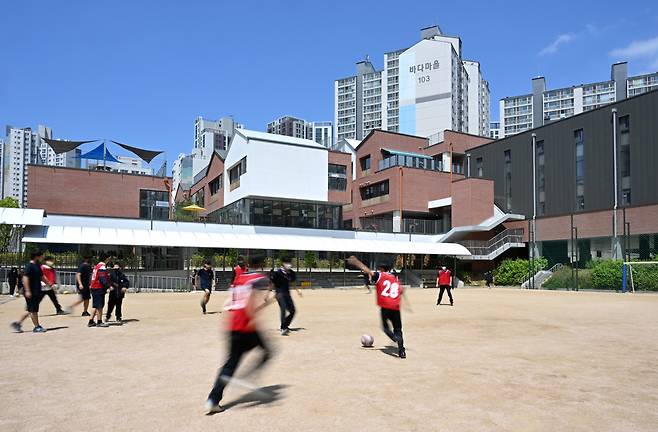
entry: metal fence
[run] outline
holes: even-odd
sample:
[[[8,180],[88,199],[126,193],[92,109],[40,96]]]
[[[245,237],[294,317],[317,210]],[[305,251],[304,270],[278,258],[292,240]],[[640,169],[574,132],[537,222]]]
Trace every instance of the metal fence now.
[[[177,277],[153,275],[143,275],[138,273],[136,274],[125,274],[130,282],[131,287],[138,291],[173,291],[171,292],[188,291],[191,289],[191,283],[189,278],[183,277]],[[59,271],[57,273],[59,286],[69,286],[74,287],[76,284],[76,273],[68,271]]]

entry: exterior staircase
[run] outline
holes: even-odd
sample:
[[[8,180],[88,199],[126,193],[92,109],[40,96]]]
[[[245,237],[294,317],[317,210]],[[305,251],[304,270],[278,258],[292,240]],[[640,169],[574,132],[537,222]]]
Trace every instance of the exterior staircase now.
[[[534,279],[534,285],[536,289],[540,288],[547,281],[548,281],[555,271],[563,267],[562,263],[559,263],[554,265],[554,266],[547,270],[540,270],[531,278],[526,279],[522,284],[522,288],[528,288],[532,279]]]
[[[492,260],[511,248],[516,247],[525,247],[525,243],[523,240],[523,229],[506,229],[489,240],[468,240],[458,241],[458,243],[464,246],[470,251],[472,255],[461,259],[465,260]]]

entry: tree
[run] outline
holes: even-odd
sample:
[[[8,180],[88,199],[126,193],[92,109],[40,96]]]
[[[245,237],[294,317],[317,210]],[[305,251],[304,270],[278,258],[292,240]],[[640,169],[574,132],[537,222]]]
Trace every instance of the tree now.
[[[0,224],[0,251],[4,252],[9,251],[12,234],[13,226],[6,224]],[[7,208],[19,208],[19,201],[12,197],[7,197],[0,200],[0,207]]]
[[[304,264],[306,268],[310,271],[316,264],[317,259],[316,254],[314,251],[306,251],[304,255]]]
[[[196,217],[195,213],[190,211],[182,209],[187,206],[192,204],[192,201],[188,200],[183,200],[175,203],[174,208],[174,218],[176,221],[189,222],[195,221]]]

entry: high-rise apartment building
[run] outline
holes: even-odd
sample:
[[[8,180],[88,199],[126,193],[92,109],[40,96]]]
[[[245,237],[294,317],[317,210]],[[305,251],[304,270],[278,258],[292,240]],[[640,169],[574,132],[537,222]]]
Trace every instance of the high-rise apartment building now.
[[[3,181],[2,198],[8,197],[12,197],[16,199],[21,207],[27,206],[27,165],[40,162],[38,150],[38,134],[30,128],[15,128],[11,126],[7,126],[5,143],[3,151]]]
[[[500,122],[495,121],[491,122],[490,121],[489,137],[495,140],[499,139],[500,137]]]
[[[324,121],[308,122],[303,119],[291,116],[283,116],[267,124],[266,132],[274,134],[282,135],[312,140],[328,148],[333,144],[333,124],[329,121]]]
[[[612,64],[610,80],[551,90],[546,90],[546,81],[544,77],[539,77],[532,79],[532,93],[504,98],[499,101],[500,129],[500,138],[522,132],[561,119],[597,108],[601,106],[658,88],[658,72],[650,74],[628,77],[627,62]]]
[[[228,150],[231,140],[235,133],[235,129],[243,128],[243,125],[236,122],[230,117],[223,117],[216,121],[205,119],[200,116],[195,119],[195,137],[193,153],[195,153],[195,157],[208,162],[212,154],[215,150],[222,151]]]
[[[433,26],[421,30],[421,40],[409,48],[384,53],[384,70],[377,70],[369,59],[356,63],[356,75],[336,80],[334,84],[335,97],[334,108],[336,139],[363,139],[371,130],[380,129],[422,136],[428,136],[438,134],[447,129],[485,136],[489,135],[489,90],[487,81],[483,78],[479,62],[462,59],[461,38],[444,35],[438,26]]]
[[[174,162],[172,172],[173,189],[175,192],[179,185],[186,189],[190,187],[194,182],[194,177],[200,174],[208,165],[214,152],[218,152],[225,154],[230,146],[236,129],[241,129],[245,126],[237,122],[231,117],[223,117],[215,121],[198,116],[195,120],[194,145],[191,154],[180,153]]]
[[[305,120],[291,116],[283,116],[267,124],[266,132],[274,134],[306,139],[311,133],[309,126]]]

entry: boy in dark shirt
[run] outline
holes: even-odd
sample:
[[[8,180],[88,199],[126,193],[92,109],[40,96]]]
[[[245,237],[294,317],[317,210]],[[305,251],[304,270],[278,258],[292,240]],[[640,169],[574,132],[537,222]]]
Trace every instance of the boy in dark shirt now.
[[[281,335],[286,336],[290,332],[289,327],[295,315],[296,311],[295,306],[290,293],[290,283],[296,282],[296,275],[289,262],[284,262],[282,267],[274,271],[271,275],[271,282],[274,288],[277,301],[280,307],[280,329]],[[301,296],[301,291],[297,289],[298,294]]]
[[[92,266],[89,264],[90,258],[89,256],[84,256],[83,261],[80,265],[76,273],[76,284],[80,296],[79,300],[72,304],[70,308],[83,304],[83,311],[81,316],[90,316],[88,310],[91,297],[90,287],[92,272]]]
[[[112,288],[109,292],[108,299],[108,308],[106,314],[106,320],[108,322],[116,306],[116,311],[115,315],[117,323],[122,323],[122,303],[126,292],[130,285],[128,280],[123,271],[122,265],[118,263],[115,263],[112,270],[110,270],[110,279]]]
[[[206,306],[209,301],[211,293],[215,283],[214,277],[214,273],[211,267],[211,260],[205,260],[203,266],[197,273],[196,280],[196,287],[204,291],[204,294],[201,300],[201,306],[203,314],[206,314]]]
[[[26,312],[18,321],[12,322],[11,327],[18,333],[22,333],[22,323],[29,315],[34,325],[33,333],[42,333],[47,331],[40,325],[38,315],[39,305],[43,297],[41,286],[42,281],[49,286],[49,282],[42,274],[40,261],[42,257],[42,253],[38,251],[31,253],[31,261],[26,265],[23,278],[24,292],[26,303]]]

